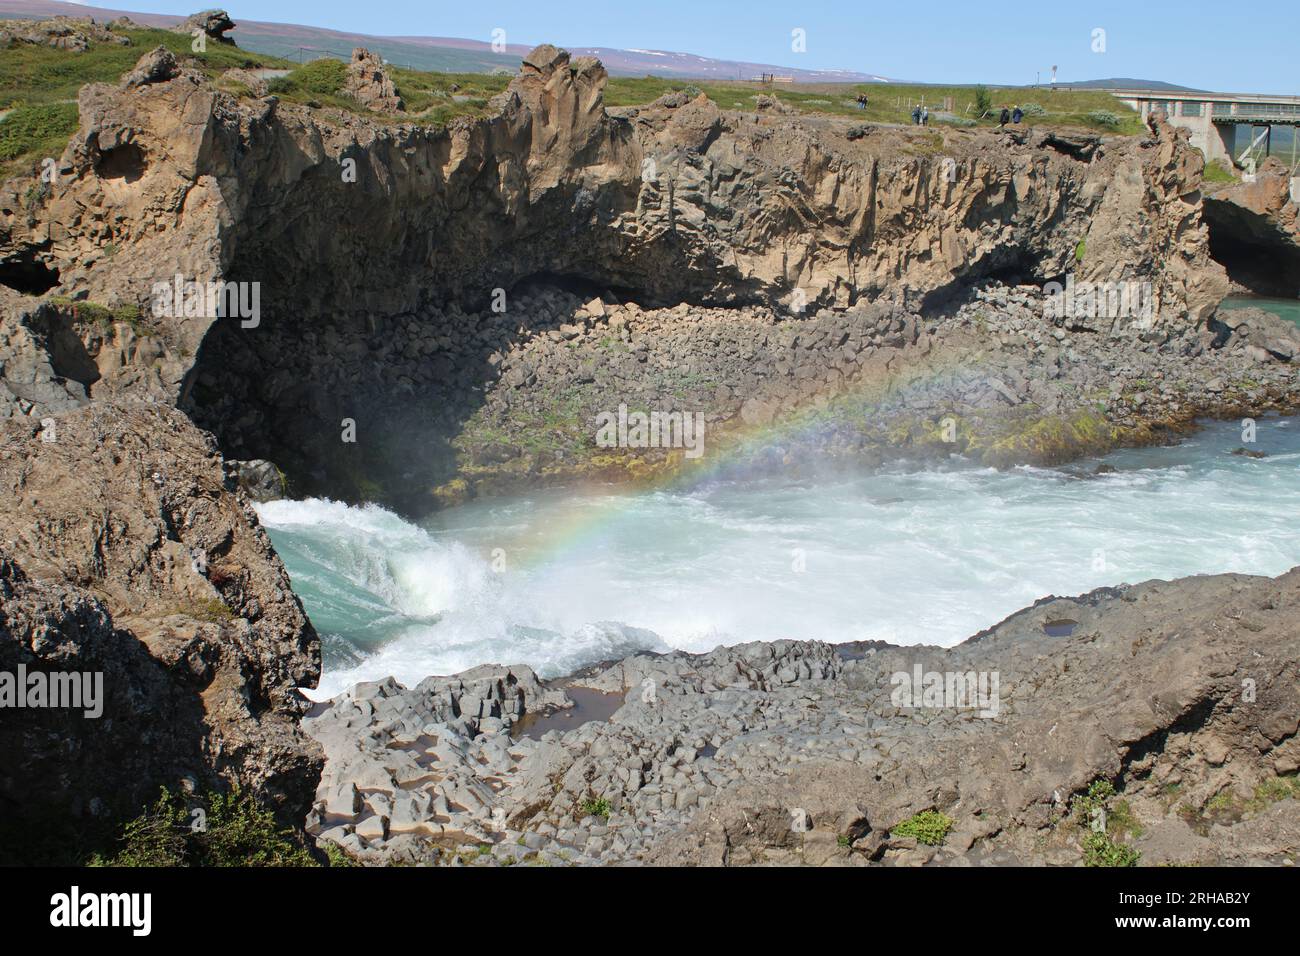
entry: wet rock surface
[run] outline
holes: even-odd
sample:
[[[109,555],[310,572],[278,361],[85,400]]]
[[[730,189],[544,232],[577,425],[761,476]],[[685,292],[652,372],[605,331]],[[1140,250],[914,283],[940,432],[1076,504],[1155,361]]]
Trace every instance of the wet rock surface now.
[[[1228,575],[1105,589],[1075,598],[1048,598],[953,648],[868,646],[844,656],[828,643],[776,642],[721,648],[707,654],[644,654],[586,671],[569,684],[622,698],[612,717],[534,739],[509,733],[524,714],[553,707],[563,691],[539,682],[526,667],[482,667],[453,678],[430,678],[409,691],[392,681],[359,685],[305,725],[326,751],[326,766],[309,829],[366,861],[469,864],[717,864],[892,865],[1080,864],[1086,828],[1071,803],[1099,778],[1116,785],[1127,840],[1151,862],[1285,865],[1300,849],[1291,811],[1296,799],[1300,571],[1274,579]],[[952,829],[936,847],[891,832],[901,821],[929,809],[951,818]],[[943,695],[900,697],[901,680],[937,673]],[[1075,625],[1068,634],[1045,625],[1067,619]]]

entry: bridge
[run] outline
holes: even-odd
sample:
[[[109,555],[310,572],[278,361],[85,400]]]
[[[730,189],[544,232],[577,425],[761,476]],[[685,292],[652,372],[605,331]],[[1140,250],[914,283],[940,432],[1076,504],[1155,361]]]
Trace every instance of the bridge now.
[[[1300,96],[1157,91],[1156,90],[1111,90],[1117,98],[1141,113],[1144,122],[1153,111],[1163,109],[1170,123],[1191,130],[1191,142],[1203,151],[1208,162],[1218,160],[1231,165],[1246,166],[1274,153],[1274,129],[1280,127],[1289,137],[1289,147],[1281,142],[1279,156],[1296,171],[1298,158],[1297,141],[1300,136]],[[1247,141],[1243,149],[1240,141],[1243,137]]]

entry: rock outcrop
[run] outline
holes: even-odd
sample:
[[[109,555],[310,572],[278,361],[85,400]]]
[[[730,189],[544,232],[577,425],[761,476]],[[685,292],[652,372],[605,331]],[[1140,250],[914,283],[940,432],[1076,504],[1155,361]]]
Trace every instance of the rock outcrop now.
[[[1080,819],[1078,799],[1099,779],[1115,785],[1139,837],[1112,832],[1154,864],[1281,864],[1300,851],[1300,831],[1286,821],[1300,803],[1298,727],[1300,720],[1300,569],[1274,579],[1228,575],[1105,589],[1075,598],[1047,598],[951,649],[786,642],[743,645],[702,654],[638,655],[553,686],[539,685],[526,668],[487,667],[406,690],[391,681],[360,685],[307,724],[325,748],[327,762],[311,828],[365,860],[454,862],[460,846],[478,863],[837,864],[1080,864],[1090,820]],[[928,809],[948,815],[954,827],[939,847],[894,832],[899,822]],[[579,701],[577,716],[526,724],[528,715],[553,713],[557,689]]]
[[[19,44],[43,45],[78,53],[86,51],[92,42],[102,42],[120,45],[130,45],[130,38],[113,32],[114,22],[120,29],[128,25],[114,21],[107,28],[88,18],[74,18],[59,16],[44,20],[6,19],[0,21],[0,49]]]
[[[195,35],[200,32],[206,39],[233,46],[236,42],[225,34],[237,26],[225,10],[212,9],[193,14],[172,28],[173,32]]]
[[[307,704],[296,688],[314,686],[320,667],[320,644],[248,500],[239,495],[212,441],[179,412],[162,405],[98,403],[37,422],[16,419],[0,428],[0,671],[102,674],[101,716],[56,709],[5,710],[0,726],[0,799],[13,832],[45,826],[51,820],[95,822],[132,814],[162,786],[222,786],[236,782],[281,810],[286,820],[300,820],[315,786],[321,758],[297,725]]]
[[[375,112],[388,113],[401,112],[405,107],[382,58],[361,46],[353,50],[346,74],[345,92],[362,106]]]
[[[1268,157],[1258,168],[1253,182],[1244,182],[1218,189],[1207,196],[1205,202],[1205,218],[1210,230],[1211,248],[1217,259],[1225,264],[1234,281],[1258,293],[1289,298],[1300,296],[1300,204],[1300,177],[1294,177],[1288,166],[1274,157]]]
[[[57,181],[28,198],[26,184],[10,184],[0,213],[0,280],[25,293],[43,292],[99,305],[101,316],[137,310],[138,322],[103,321],[83,344],[98,373],[84,388],[92,398],[122,394],[180,404],[236,457],[275,460],[298,487],[348,497],[413,471],[388,452],[394,444],[423,447],[434,485],[455,468],[453,444],[519,329],[566,320],[515,313],[514,292],[541,278],[642,305],[765,307],[799,318],[827,308],[845,315],[880,298],[900,303],[904,312],[928,312],[990,281],[1149,281],[1157,334],[1176,336],[1202,325],[1228,286],[1209,256],[1200,215],[1200,157],[1177,131],[1157,123],[1149,139],[879,128],[865,134],[836,119],[722,112],[706,98],[670,97],[648,108],[606,110],[600,62],[545,45],[532,52],[486,119],[459,119],[444,129],[385,124],[288,105],[269,97],[241,103],[187,70],[158,83],[88,86],[80,96],[82,128],[59,161]],[[212,309],[155,308],[158,284],[229,291],[259,313],[217,321]],[[366,447],[364,467],[336,453],[343,420],[381,423],[397,440]],[[358,362],[342,379],[283,365],[304,355]],[[414,373],[374,375],[375,348],[414,364]],[[753,396],[753,376],[721,383],[744,399]],[[5,322],[23,326],[36,303],[26,297]],[[436,400],[411,397],[430,379],[444,385]],[[488,314],[506,339],[468,321]],[[451,317],[437,332],[421,317],[436,313]],[[139,69],[149,77],[169,74],[150,59]],[[448,362],[457,348],[475,353],[469,364]],[[43,406],[31,401],[17,413],[40,416]]]

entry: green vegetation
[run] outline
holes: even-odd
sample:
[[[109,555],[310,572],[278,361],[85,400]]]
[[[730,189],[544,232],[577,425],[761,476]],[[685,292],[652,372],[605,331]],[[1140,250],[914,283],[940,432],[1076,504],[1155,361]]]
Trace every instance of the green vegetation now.
[[[281,96],[300,94],[312,96],[331,96],[341,93],[345,85],[347,69],[345,64],[339,60],[326,57],[307,62],[285,76],[272,79],[268,85],[270,91]]]
[[[1074,256],[1076,263],[1082,263],[1084,260],[1086,252],[1086,240],[1080,240],[1075,249]]]
[[[1091,111],[1086,114],[1086,118],[1090,123],[1110,129],[1118,129],[1122,122],[1121,117],[1116,113],[1110,110],[1102,110],[1100,109]]]
[[[0,123],[0,163],[9,163],[24,156],[55,157],[59,156],[78,125],[78,110],[75,103],[46,103],[16,107]]]
[[[1197,832],[1204,833],[1214,824],[1233,824],[1250,815],[1264,811],[1273,803],[1288,799],[1300,799],[1300,777],[1294,774],[1266,779],[1256,786],[1250,796],[1244,796],[1231,789],[1224,789],[1209,799],[1199,811],[1188,803],[1181,804],[1177,811]]]
[[[410,114],[418,114],[420,121],[435,125],[441,125],[458,116],[473,116],[485,113],[490,98],[506,90],[510,77],[498,74],[432,73],[402,69],[392,69],[392,76]]]
[[[230,68],[290,68],[293,63],[218,43],[209,44],[204,54],[191,51],[191,36],[153,28],[115,31],[131,40],[129,45],[93,41],[87,50],[79,53],[40,45],[20,43],[5,49],[0,57],[0,108],[13,110],[0,119],[0,177],[32,171],[43,157],[58,157],[78,125],[77,93],[84,84],[96,82],[115,83],[132,68],[144,53],[160,45],[169,48],[183,63],[213,77]]]
[[[581,805],[581,811],[586,816],[597,816],[606,819],[610,816],[611,810],[611,806],[608,800],[604,798],[599,798],[595,799],[589,798],[583,801]]]
[[[1136,866],[1141,854],[1116,838],[1128,835],[1135,837],[1141,835],[1142,827],[1126,801],[1113,802],[1116,795],[1115,787],[1108,780],[1098,779],[1091,784],[1086,793],[1075,797],[1071,807],[1076,824],[1087,829],[1083,840],[1084,864],[1093,867],[1123,867]],[[1097,820],[1104,821],[1104,830],[1094,829]]]
[[[122,850],[109,858],[96,854],[88,863],[93,866],[130,867],[144,866],[273,867],[319,865],[293,831],[279,826],[270,811],[260,806],[252,797],[236,788],[228,794],[211,792],[204,798],[188,800],[163,788],[156,803],[142,815],[126,824],[119,841]]]
[[[116,83],[146,51],[162,44],[188,66],[215,78],[229,68],[290,70],[267,85],[285,101],[365,113],[364,109],[341,93],[344,64],[332,55],[300,65],[282,58],[213,42],[202,54],[192,52],[190,36],[152,28],[118,31],[131,45],[94,42],[82,53],[29,44],[15,45],[0,56],[0,103],[13,111],[0,121],[0,176],[31,170],[40,158],[58,155],[77,126],[76,98],[81,85],[93,82]],[[918,102],[929,105],[933,124],[964,125],[995,125],[1000,108],[1014,106],[1020,91],[984,87],[931,86],[888,84],[804,84],[772,86],[757,82],[687,82],[651,76],[610,78],[604,95],[608,106],[645,105],[668,93],[683,92],[692,97],[704,92],[722,109],[754,111],[760,95],[774,95],[785,105],[803,112],[857,117],[869,122],[911,124],[910,111]],[[491,97],[505,89],[511,77],[498,73],[445,73],[390,67],[395,83],[406,104],[407,115],[373,117],[386,122],[420,122],[441,126],[456,117],[484,115]],[[1140,133],[1140,118],[1104,91],[1034,90],[1036,102],[1025,105],[1026,121]],[[940,107],[950,97],[954,106],[952,116],[941,114]],[[869,99],[865,111],[855,101],[860,93]],[[230,86],[237,95],[249,95],[247,88]]]
[[[339,845],[328,841],[323,841],[322,847],[327,859],[327,864],[331,868],[356,867],[360,865]]]
[[[1272,778],[1263,782],[1256,786],[1252,800],[1248,801],[1246,807],[1248,811],[1260,810],[1271,803],[1293,798],[1300,799],[1300,776],[1293,775]]]
[[[899,823],[890,829],[894,836],[914,836],[920,843],[931,846],[940,846],[956,822],[941,811],[925,810]]]
[[[646,104],[668,93],[702,90],[722,109],[754,111],[758,95],[774,95],[784,104],[806,113],[852,116],[871,122],[911,125],[911,109],[920,102],[929,106],[931,124],[938,124],[995,126],[1002,106],[1011,109],[1024,91],[976,86],[940,86],[897,84],[815,84],[767,85],[757,82],[699,81],[695,84],[654,77],[634,78],[611,77],[604,96],[609,106],[634,106]],[[1034,113],[1022,105],[1028,124],[1091,128],[1101,125],[1108,130],[1137,135],[1142,129],[1139,115],[1102,90],[1035,90]],[[952,98],[954,123],[939,112],[946,98]],[[1100,112],[1115,117],[1115,125],[1099,124],[1091,115]],[[858,94],[866,94],[869,103],[864,111],[855,103]]]
[[[1116,792],[1113,785],[1108,780],[1098,779],[1091,784],[1085,794],[1075,797],[1072,803],[1072,807],[1077,821],[1081,826],[1089,826],[1095,814],[1106,809],[1110,800],[1114,797]]]
[[[175,613],[179,613],[203,622],[216,624],[227,623],[235,619],[236,615],[222,600],[216,597],[200,599],[193,599],[176,607]]]
[[[117,323],[126,323],[138,334],[146,332],[145,319],[139,307],[134,305],[128,305],[112,308],[89,301],[76,301],[64,296],[53,296],[50,300],[53,304],[61,306],[70,311],[74,321],[81,321],[97,325],[103,330],[107,330]],[[111,243],[104,248],[105,255],[110,256],[116,253]]]
[[[1203,175],[1203,179],[1205,183],[1220,184],[1235,183],[1239,180],[1231,168],[1221,160],[1216,160],[1205,165]]]
[[[1127,845],[1115,841],[1107,834],[1096,832],[1089,832],[1084,840],[1084,862],[1087,867],[1135,867],[1140,859],[1140,853]]]

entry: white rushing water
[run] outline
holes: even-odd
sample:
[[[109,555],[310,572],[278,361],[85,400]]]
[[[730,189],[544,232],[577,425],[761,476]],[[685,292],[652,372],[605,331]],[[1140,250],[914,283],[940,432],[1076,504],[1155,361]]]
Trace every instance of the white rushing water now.
[[[720,644],[787,638],[954,644],[1047,594],[1072,595],[1105,585],[1226,570],[1275,575],[1300,563],[1300,422],[1273,418],[1260,420],[1255,460],[1228,453],[1242,444],[1239,425],[1216,424],[1176,447],[1119,452],[1104,459],[1119,471],[1089,478],[1096,461],[1061,470],[1022,468],[1004,472],[962,465],[797,482],[775,479],[710,484],[670,492],[550,491],[453,508],[418,526],[375,506],[357,507],[321,500],[267,503],[258,510],[325,645],[325,674],[316,698],[330,697],[356,682],[392,675],[405,684],[489,662],[530,664],[546,677],[642,649],[708,650]]]

